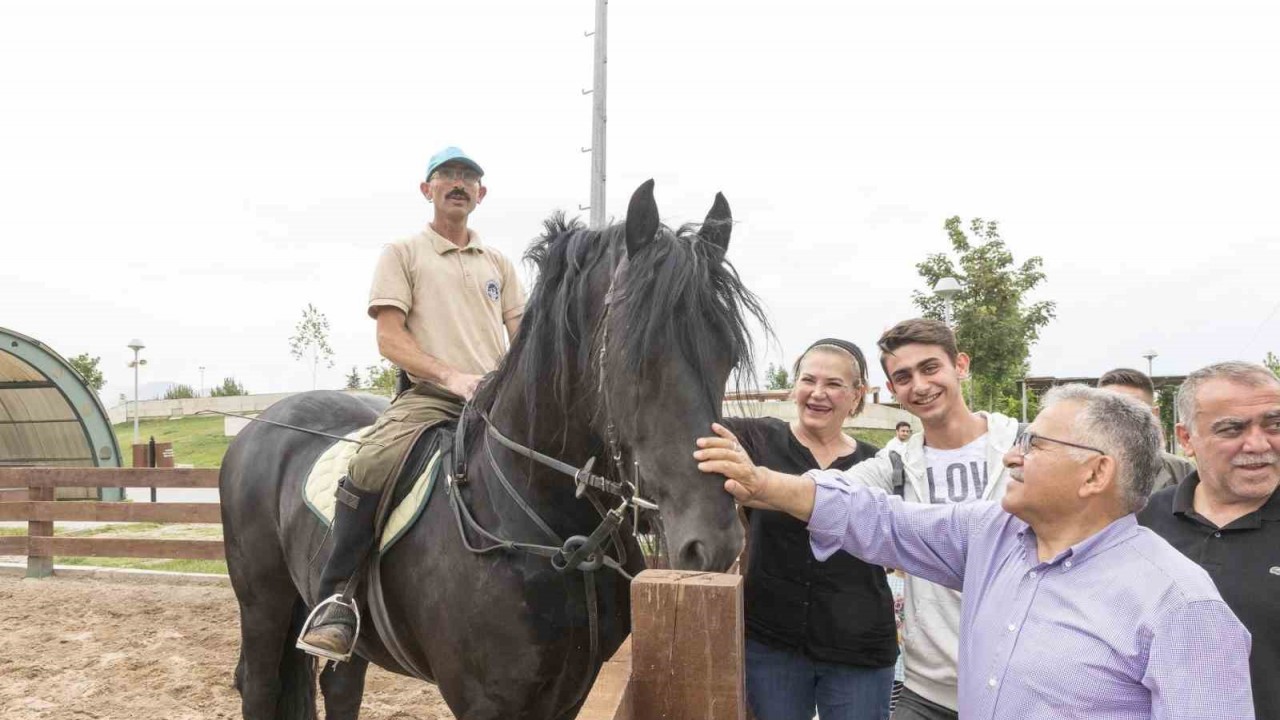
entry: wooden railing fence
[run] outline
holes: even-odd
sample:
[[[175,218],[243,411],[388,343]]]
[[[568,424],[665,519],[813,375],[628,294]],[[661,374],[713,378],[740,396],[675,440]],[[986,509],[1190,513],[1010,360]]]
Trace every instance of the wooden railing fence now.
[[[662,717],[671,720],[749,720],[744,685],[744,651],[742,577],[735,575],[647,569],[632,584],[632,636],[603,668],[581,712],[579,720],[631,720]],[[53,502],[54,490],[66,487],[217,488],[218,470],[202,469],[0,468],[0,488],[18,488],[0,490],[0,520],[28,522],[27,536],[0,536],[0,555],[27,555],[29,577],[46,577],[52,574],[54,556],[123,557],[186,559],[223,559],[222,541],[54,537],[54,524],[61,521],[188,523],[221,523],[218,503]]]
[[[218,469],[29,467],[0,469],[0,500],[0,521],[26,521],[28,525],[26,536],[0,536],[0,555],[26,555],[28,577],[46,577],[52,574],[54,557],[117,557],[220,560],[224,558],[223,542],[210,540],[142,539],[99,537],[54,537],[55,522],[222,523],[218,503],[162,503],[54,501],[54,490],[65,487],[115,488],[126,487],[155,488],[217,488]]]

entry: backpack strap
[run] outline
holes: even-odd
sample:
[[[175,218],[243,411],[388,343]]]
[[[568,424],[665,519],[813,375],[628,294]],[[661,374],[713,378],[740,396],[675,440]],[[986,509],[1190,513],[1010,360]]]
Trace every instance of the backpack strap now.
[[[892,466],[892,482],[893,494],[903,497],[905,492],[905,487],[906,481],[904,464],[901,456],[896,450],[892,450],[887,453]]]

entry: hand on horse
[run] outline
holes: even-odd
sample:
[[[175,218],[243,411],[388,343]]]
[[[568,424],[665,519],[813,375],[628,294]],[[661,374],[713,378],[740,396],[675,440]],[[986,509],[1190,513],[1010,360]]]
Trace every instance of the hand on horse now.
[[[470,400],[483,376],[469,374],[458,372],[453,372],[446,379],[445,384],[445,388],[466,400]]]
[[[702,437],[697,440],[698,449],[694,454],[699,470],[710,473],[717,473],[726,476],[724,487],[741,505],[784,512],[806,522],[810,519],[814,507],[816,488],[814,481],[804,476],[792,476],[755,465],[731,431],[716,422],[711,427],[716,436]]]
[[[711,427],[715,435],[699,438],[696,442],[699,449],[693,453],[700,471],[725,475],[724,488],[741,504],[753,507],[772,508],[764,499],[768,481],[768,470],[756,466],[730,430],[716,422]]]

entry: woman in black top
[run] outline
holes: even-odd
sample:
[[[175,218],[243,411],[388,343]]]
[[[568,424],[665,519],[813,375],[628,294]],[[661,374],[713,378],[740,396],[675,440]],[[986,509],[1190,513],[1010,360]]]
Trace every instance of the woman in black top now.
[[[841,551],[824,563],[814,560],[805,523],[780,512],[747,509],[749,527],[745,593],[748,702],[758,720],[812,720],[816,707],[820,720],[881,720],[887,718],[898,648],[892,598],[883,568],[869,565]],[[859,414],[865,402],[867,371],[863,354],[855,344],[826,338],[811,345],[795,363],[793,396],[798,417],[790,423],[770,418],[725,420],[754,463],[785,473],[799,474],[812,469],[846,469],[875,455],[877,447],[854,439],[843,433],[843,419]]]

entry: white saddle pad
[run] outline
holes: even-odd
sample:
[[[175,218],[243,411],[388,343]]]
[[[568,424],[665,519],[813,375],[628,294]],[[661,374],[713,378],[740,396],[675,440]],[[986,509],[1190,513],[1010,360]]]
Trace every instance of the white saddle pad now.
[[[332,524],[336,502],[336,490],[340,479],[346,475],[351,460],[360,446],[357,442],[334,442],[314,464],[303,487],[303,497],[306,504],[326,525]],[[385,551],[408,530],[424,509],[433,489],[435,477],[442,453],[438,449],[431,457],[410,491],[396,507],[392,509],[381,538],[379,549]],[[359,441],[371,430],[370,426],[352,432],[345,437],[351,440]]]

